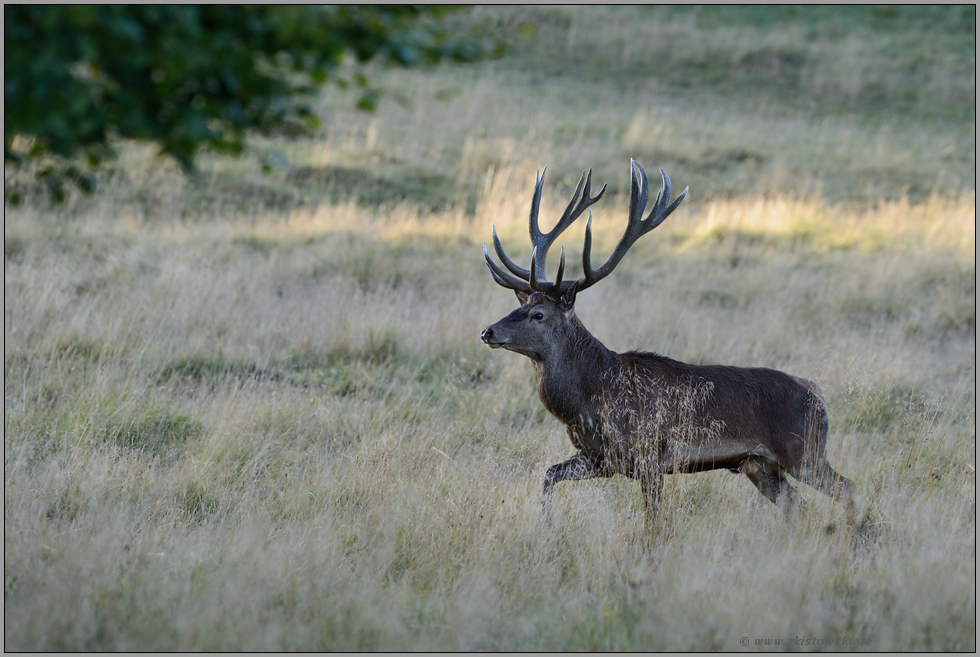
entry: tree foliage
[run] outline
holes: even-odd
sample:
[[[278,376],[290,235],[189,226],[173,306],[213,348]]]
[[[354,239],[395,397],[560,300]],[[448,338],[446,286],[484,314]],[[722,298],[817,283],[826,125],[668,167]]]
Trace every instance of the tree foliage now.
[[[5,70],[4,160],[15,165],[37,163],[37,173],[57,199],[63,196],[63,182],[70,178],[86,191],[94,187],[93,169],[112,152],[112,139],[150,140],[188,171],[193,170],[195,156],[203,147],[225,154],[241,154],[247,134],[303,133],[318,125],[309,103],[325,82],[361,86],[360,108],[373,109],[378,97],[363,74],[347,79],[337,73],[342,62],[352,54],[358,61],[379,60],[393,65],[414,66],[442,60],[471,61],[493,53],[496,44],[475,34],[450,35],[438,20],[447,9],[427,6],[92,6],[4,6]]]

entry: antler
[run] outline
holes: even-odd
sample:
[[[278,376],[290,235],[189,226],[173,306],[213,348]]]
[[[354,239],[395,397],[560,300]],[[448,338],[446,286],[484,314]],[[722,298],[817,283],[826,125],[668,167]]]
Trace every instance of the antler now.
[[[584,290],[606,277],[612,272],[629,249],[638,239],[658,226],[678,207],[689,191],[689,186],[668,206],[671,188],[671,182],[664,170],[660,169],[663,183],[652,210],[645,220],[641,218],[649,196],[649,188],[648,177],[642,165],[631,159],[631,181],[629,215],[626,231],[606,263],[594,270],[591,265],[591,247],[592,243],[591,224],[591,216],[586,228],[583,252],[583,277],[577,281],[577,290]]]
[[[537,178],[529,218],[529,232],[533,249],[530,270],[525,270],[514,263],[505,253],[494,228],[493,229],[493,242],[496,253],[510,274],[499,268],[490,257],[485,244],[484,250],[487,263],[496,282],[505,287],[526,292],[540,291],[550,295],[559,295],[569,286],[571,282],[562,283],[565,263],[563,246],[555,283],[548,282],[545,274],[547,255],[550,248],[559,235],[571,225],[587,208],[600,200],[606,189],[605,184],[595,197],[591,197],[591,169],[584,171],[569,203],[559,221],[549,233],[542,233],[539,227],[538,215],[545,176],[547,171],[547,166]]]
[[[538,274],[544,272],[548,251],[556,238],[587,209],[602,197],[606,189],[605,184],[595,197],[590,196],[592,170],[584,171],[571,200],[561,218],[552,230],[545,234],[539,230],[538,213],[546,169],[536,180],[529,221],[529,232],[533,248],[530,269],[526,270],[515,264],[505,253],[493,227],[493,242],[496,253],[509,272],[503,270],[493,261],[484,245],[485,258],[495,281],[503,287],[528,293],[539,291],[553,297],[561,297],[573,284],[580,290],[590,287],[610,274],[635,241],[661,224],[685,198],[688,187],[669,206],[670,180],[662,169],[663,186],[659,192],[653,209],[645,220],[641,219],[649,194],[648,178],[643,166],[631,159],[631,181],[629,219],[626,231],[607,262],[597,269],[591,267],[592,214],[590,209],[583,251],[583,277],[575,281],[562,281],[565,263],[563,246],[554,284]]]

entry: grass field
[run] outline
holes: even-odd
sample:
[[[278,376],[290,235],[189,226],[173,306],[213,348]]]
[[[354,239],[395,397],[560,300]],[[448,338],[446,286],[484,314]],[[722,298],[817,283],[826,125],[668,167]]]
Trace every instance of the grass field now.
[[[510,44],[505,58],[472,66],[372,73],[388,92],[375,115],[353,111],[354,96],[331,88],[321,102],[324,132],[301,142],[256,139],[253,154],[240,160],[203,157],[197,179],[132,144],[101,177],[99,192],[52,208],[41,194],[4,209],[4,605],[6,650],[775,650],[793,649],[976,650],[975,12],[974,8],[674,8],[481,8],[453,19],[483,24]],[[663,517],[646,527],[638,484],[621,478],[564,483],[555,488],[552,525],[543,523],[539,500],[544,469],[573,453],[562,428],[537,401],[528,359],[482,346],[478,332],[517,306],[513,294],[493,284],[481,253],[493,225],[519,263],[530,259],[526,221],[535,171],[548,164],[542,223],[557,219],[584,167],[611,190],[595,208],[596,260],[609,253],[625,225],[630,156],[692,191],[680,209],[632,250],[610,278],[578,298],[578,317],[610,349],[646,349],[691,362],[775,367],[820,382],[831,410],[829,461],[859,487],[860,533],[826,497],[798,483],[810,511],[791,523],[744,478],[725,471],[667,477]],[[574,267],[580,253],[584,224],[563,237]],[[7,172],[4,186],[31,188],[18,174]]]

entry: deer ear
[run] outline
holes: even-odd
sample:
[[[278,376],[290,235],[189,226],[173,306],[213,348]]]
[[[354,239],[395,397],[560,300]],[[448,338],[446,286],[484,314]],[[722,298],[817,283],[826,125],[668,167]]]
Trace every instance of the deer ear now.
[[[514,291],[522,307],[526,302],[530,295],[530,293],[515,289]]]
[[[559,302],[560,307],[565,313],[569,313],[573,309],[575,301],[578,286],[577,282],[573,282],[563,294]]]

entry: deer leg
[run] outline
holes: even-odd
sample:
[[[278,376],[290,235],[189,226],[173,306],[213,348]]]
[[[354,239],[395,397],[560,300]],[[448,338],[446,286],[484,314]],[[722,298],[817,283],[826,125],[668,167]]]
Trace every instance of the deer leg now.
[[[791,472],[794,477],[813,487],[834,499],[842,501],[850,506],[854,503],[855,487],[853,482],[836,472],[824,459],[816,468],[801,467]]]
[[[797,496],[795,491],[783,472],[777,468],[757,459],[748,459],[739,466],[739,470],[747,476],[750,480],[765,497],[784,510],[785,514],[790,515],[797,511],[802,512],[804,508],[803,501]]]
[[[645,508],[648,521],[651,527],[657,518],[658,510],[658,504],[663,485],[663,471],[658,467],[654,467],[640,476],[641,491],[644,499]]]
[[[551,492],[554,485],[562,481],[571,480],[584,480],[604,476],[604,473],[599,465],[578,452],[570,458],[561,463],[553,465],[547,470],[544,482],[542,508],[546,515],[550,512]]]

